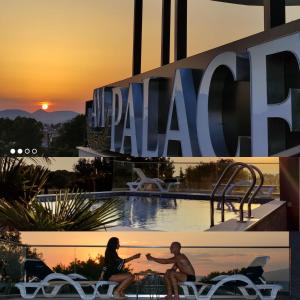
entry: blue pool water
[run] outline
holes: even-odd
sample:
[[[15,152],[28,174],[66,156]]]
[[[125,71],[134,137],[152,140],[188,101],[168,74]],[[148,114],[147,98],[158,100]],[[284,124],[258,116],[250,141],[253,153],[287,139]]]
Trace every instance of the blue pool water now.
[[[210,202],[206,200],[159,198],[160,197],[147,197],[126,196],[117,198],[122,202],[122,207],[125,213],[125,218],[117,223],[115,228],[109,230],[136,230],[159,231],[204,231],[210,228]],[[226,208],[225,220],[228,220],[233,218],[238,219],[239,213]],[[215,202],[215,224],[217,225],[221,220],[221,211],[217,209],[217,205]],[[234,203],[234,206],[238,212],[239,204]],[[253,204],[253,210],[260,205],[258,204]],[[102,204],[104,200],[99,200],[97,206]]]

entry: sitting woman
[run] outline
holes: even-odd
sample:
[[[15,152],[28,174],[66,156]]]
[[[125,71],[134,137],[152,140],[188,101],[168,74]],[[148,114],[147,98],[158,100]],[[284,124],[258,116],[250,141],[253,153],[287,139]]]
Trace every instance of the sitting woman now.
[[[108,242],[105,253],[104,265],[103,270],[101,276],[101,280],[109,281],[113,281],[119,283],[118,287],[114,290],[114,299],[126,299],[124,291],[128,286],[134,282],[134,275],[128,272],[123,271],[124,264],[136,259],[140,258],[141,254],[137,254],[125,259],[121,259],[118,255],[117,251],[120,246],[118,237],[111,237]]]

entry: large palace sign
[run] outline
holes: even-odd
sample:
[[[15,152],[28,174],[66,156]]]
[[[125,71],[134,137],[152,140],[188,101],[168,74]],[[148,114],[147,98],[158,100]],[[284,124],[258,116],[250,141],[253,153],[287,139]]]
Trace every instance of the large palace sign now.
[[[109,128],[110,144],[110,151],[144,157],[171,156],[264,156],[273,155],[300,144],[300,32],[300,22],[296,21],[207,52],[166,65],[147,73],[135,75],[131,78],[106,87],[99,88],[94,91],[94,96],[89,116],[90,124],[94,129],[104,127]]]

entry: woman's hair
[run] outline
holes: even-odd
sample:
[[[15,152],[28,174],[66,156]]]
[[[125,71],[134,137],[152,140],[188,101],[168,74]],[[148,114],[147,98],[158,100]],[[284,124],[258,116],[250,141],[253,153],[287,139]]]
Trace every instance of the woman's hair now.
[[[117,256],[117,251],[116,251],[118,247],[119,243],[119,239],[117,237],[114,237],[110,238],[107,244],[106,250],[105,253],[105,261],[106,263],[110,261],[112,258]]]

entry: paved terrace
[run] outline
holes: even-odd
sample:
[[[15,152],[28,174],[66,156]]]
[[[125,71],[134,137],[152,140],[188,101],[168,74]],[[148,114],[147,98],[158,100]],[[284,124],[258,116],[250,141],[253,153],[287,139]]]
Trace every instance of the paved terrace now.
[[[38,297],[33,299],[40,300],[50,299],[55,300],[68,299],[79,300],[82,298],[78,297],[62,295],[61,297],[52,298]],[[20,300],[23,299],[20,297],[7,297],[9,296],[1,297],[0,295],[0,299]],[[224,298],[218,297],[212,299],[226,299],[245,300],[245,298],[234,298],[230,296],[229,298],[227,295],[227,298],[223,297]],[[288,296],[281,296],[276,299],[281,300],[283,300],[294,299]],[[151,298],[141,298],[139,299],[148,300],[154,300],[157,298],[153,297]],[[128,299],[135,299],[135,297],[131,298]],[[95,299],[99,299],[101,298],[97,298]],[[112,297],[111,299],[113,299]],[[184,299],[183,297],[182,299]]]

